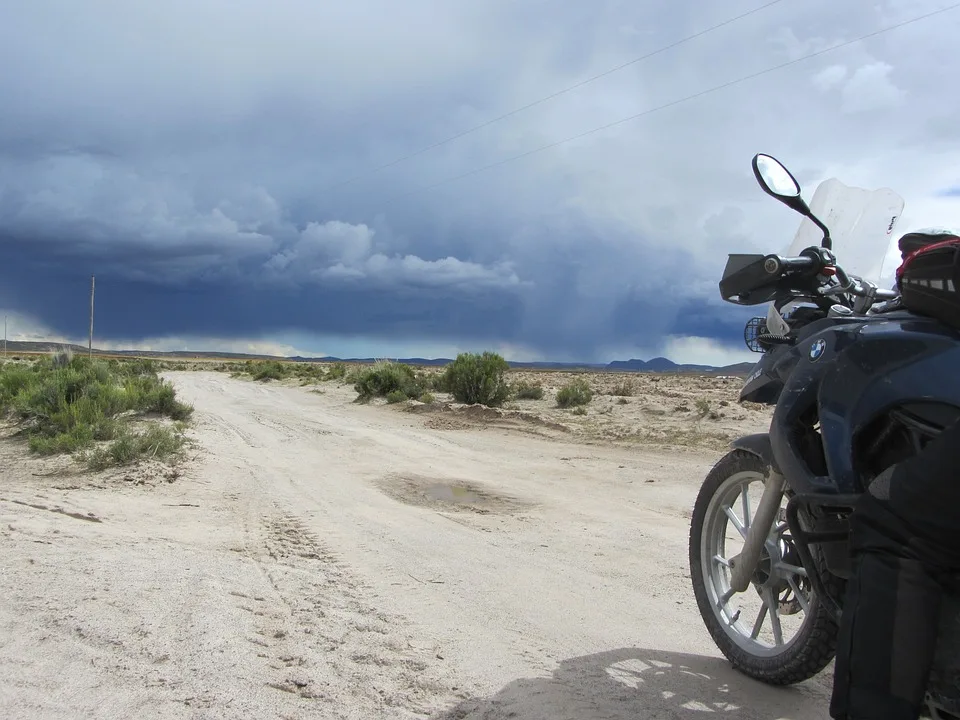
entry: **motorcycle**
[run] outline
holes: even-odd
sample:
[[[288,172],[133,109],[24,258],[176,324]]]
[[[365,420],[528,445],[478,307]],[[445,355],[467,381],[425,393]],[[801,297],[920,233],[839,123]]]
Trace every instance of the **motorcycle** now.
[[[758,153],[751,161],[756,179],[765,192],[804,216],[797,239],[809,239],[811,227],[823,238],[792,255],[730,254],[719,287],[723,300],[740,305],[771,303],[766,317],[751,318],[743,334],[748,348],[763,354],[741,389],[740,400],[775,407],[768,432],[738,438],[703,480],[692,514],[689,542],[690,575],[700,614],[717,647],[738,671],[771,685],[787,685],[804,681],[824,670],[835,656],[839,621],[850,567],[848,554],[849,516],[858,497],[874,480],[917,451],[960,416],[960,333],[935,319],[904,308],[901,294],[846,271],[836,260],[830,228],[804,200],[797,180],[776,158]],[[926,710],[934,718],[960,718],[960,596],[949,592],[944,599],[936,658],[927,691]],[[856,235],[857,213],[826,201],[825,208],[837,218],[850,217],[845,234]],[[889,236],[899,214],[893,201],[894,212],[883,232]]]

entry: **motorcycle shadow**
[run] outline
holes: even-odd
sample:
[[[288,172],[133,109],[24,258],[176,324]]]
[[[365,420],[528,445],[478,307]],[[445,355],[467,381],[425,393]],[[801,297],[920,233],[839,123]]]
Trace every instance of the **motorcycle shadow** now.
[[[434,716],[432,720],[629,720],[656,718],[672,718],[680,720],[710,716],[764,720],[802,720],[828,717],[831,670],[803,684],[782,688],[772,687],[752,680],[737,672],[723,659],[655,650],[621,649],[562,661],[548,678],[526,678],[513,681],[492,697],[466,700]]]

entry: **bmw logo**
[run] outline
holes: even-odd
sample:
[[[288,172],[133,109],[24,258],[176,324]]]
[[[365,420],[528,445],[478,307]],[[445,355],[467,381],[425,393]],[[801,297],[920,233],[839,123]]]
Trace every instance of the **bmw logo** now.
[[[826,348],[826,344],[825,340],[821,338],[816,340],[811,346],[809,350],[809,359],[814,362],[820,359],[823,355]]]

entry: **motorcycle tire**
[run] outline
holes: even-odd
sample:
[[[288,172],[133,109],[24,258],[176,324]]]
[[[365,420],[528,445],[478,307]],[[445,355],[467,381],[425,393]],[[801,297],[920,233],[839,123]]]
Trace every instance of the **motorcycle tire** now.
[[[701,562],[701,540],[710,501],[727,479],[738,473],[749,472],[765,476],[767,469],[763,461],[754,454],[738,449],[732,451],[718,461],[703,482],[693,510],[689,540],[689,557],[691,580],[700,614],[716,645],[737,670],[750,677],[767,684],[781,686],[805,681],[821,672],[835,657],[838,627],[830,613],[814,595],[810,602],[810,612],[801,629],[780,654],[773,656],[760,656],[751,653],[737,644],[725,631],[711,607]],[[825,581],[842,592],[843,580],[825,572]]]

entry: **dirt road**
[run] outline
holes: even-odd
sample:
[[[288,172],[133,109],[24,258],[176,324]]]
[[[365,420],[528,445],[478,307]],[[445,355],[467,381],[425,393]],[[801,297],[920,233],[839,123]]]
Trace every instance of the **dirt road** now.
[[[435,429],[422,416],[392,407],[356,406],[348,389],[328,388],[325,393],[240,381],[215,373],[172,374],[182,397],[195,404],[198,451],[179,479],[141,484],[89,475],[37,477],[9,441],[0,447],[4,478],[0,486],[0,717],[9,718],[405,718],[516,720],[687,718],[715,714],[740,718],[825,718],[829,675],[784,691],[761,686],[727,669],[701,624],[687,579],[686,548],[689,508],[712,457],[582,445],[494,427]]]

